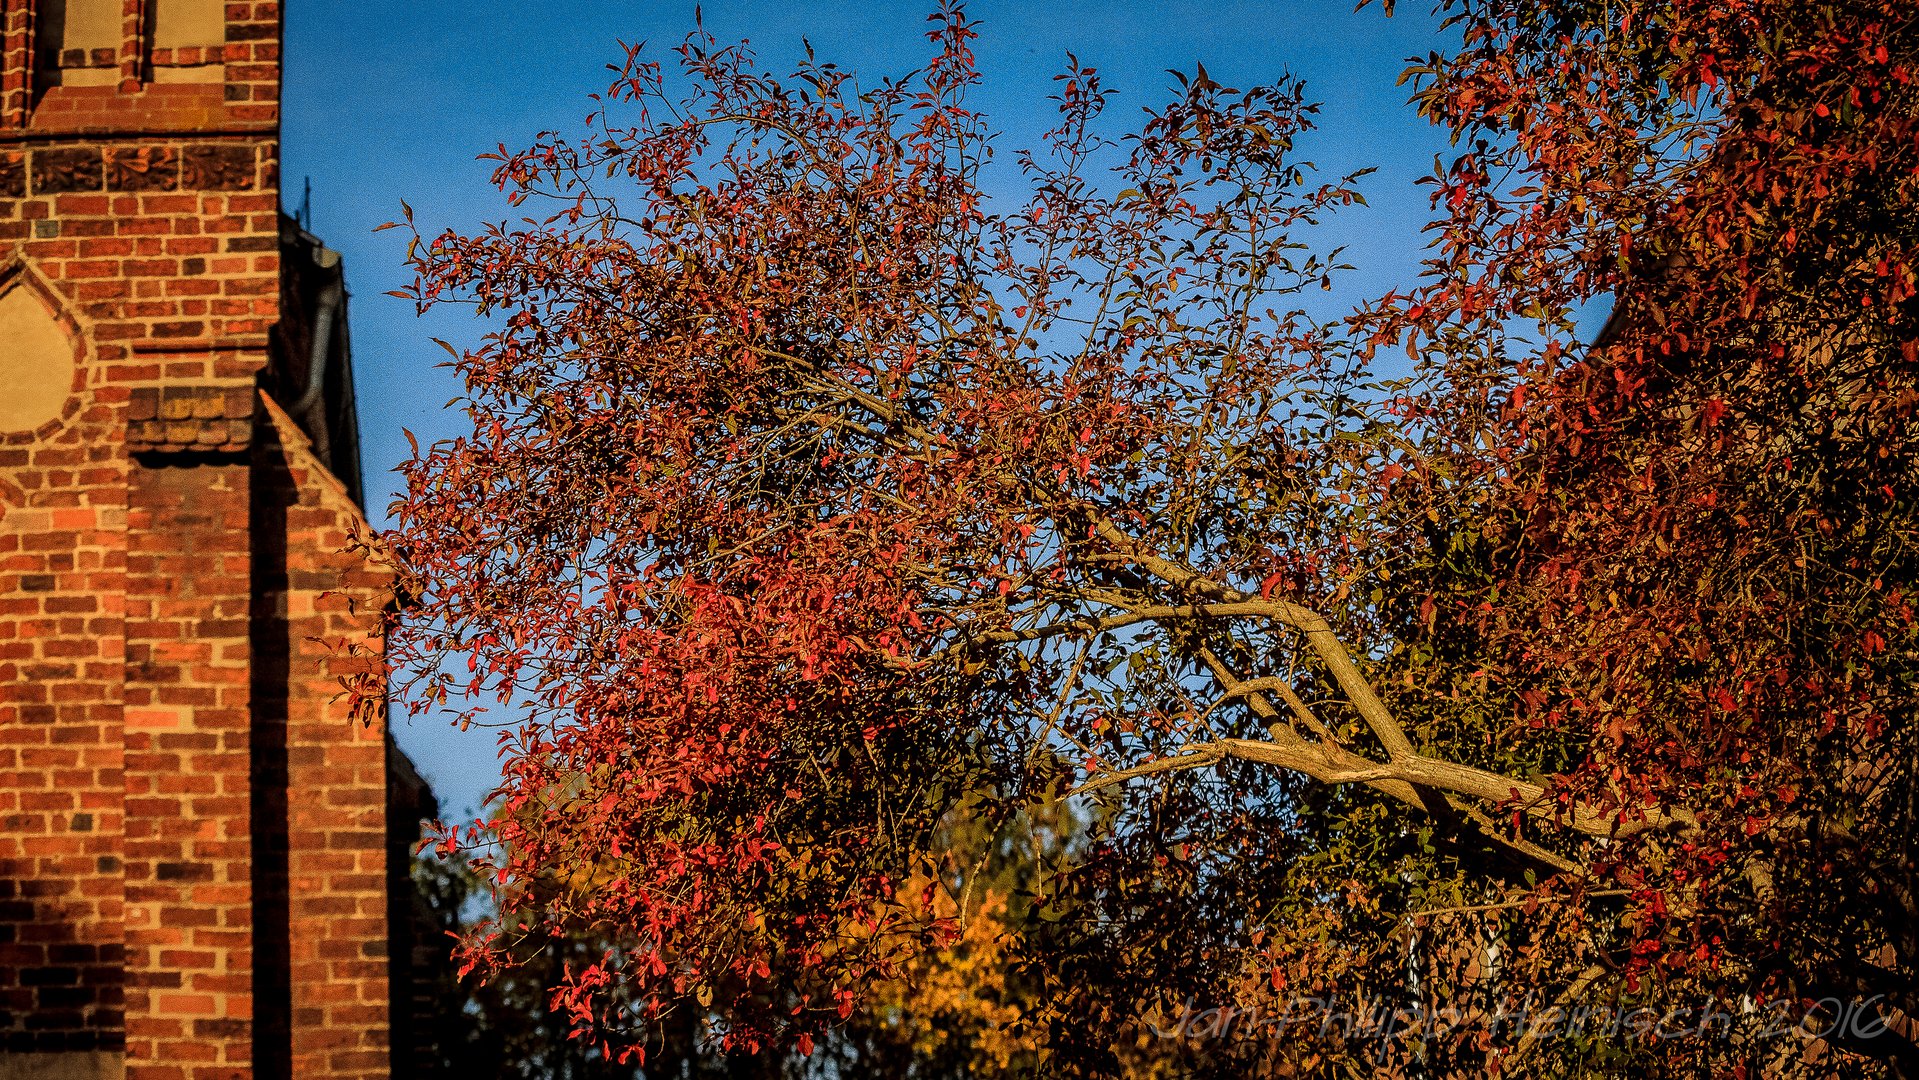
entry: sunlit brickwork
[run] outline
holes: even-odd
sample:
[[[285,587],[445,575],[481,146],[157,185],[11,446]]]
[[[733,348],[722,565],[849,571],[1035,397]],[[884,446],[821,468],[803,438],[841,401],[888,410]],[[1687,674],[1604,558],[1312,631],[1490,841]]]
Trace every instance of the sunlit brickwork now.
[[[387,925],[397,846],[431,802],[419,783],[391,785],[388,733],[349,720],[339,684],[352,665],[378,662],[376,649],[351,658],[328,644],[363,637],[391,592],[378,565],[346,549],[362,521],[343,332],[315,334],[315,297],[338,282],[337,259],[280,213],[278,162],[280,12],[278,4],[64,0],[61,20],[47,21],[56,0],[0,0],[0,382],[0,511],[0,1076],[128,1076],[137,1080],[390,1075],[389,1002],[403,998],[388,961],[412,945]],[[46,25],[64,25],[64,41],[39,40]]]

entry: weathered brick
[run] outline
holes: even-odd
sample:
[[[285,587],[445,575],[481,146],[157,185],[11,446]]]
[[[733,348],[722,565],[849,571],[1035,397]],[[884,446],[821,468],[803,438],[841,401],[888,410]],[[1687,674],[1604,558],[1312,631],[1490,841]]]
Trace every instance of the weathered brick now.
[[[60,147],[34,150],[31,156],[32,191],[35,195],[95,191],[102,187],[104,174],[102,149],[98,147]]]
[[[0,198],[17,199],[26,195],[26,166],[24,152],[0,150]]]
[[[421,788],[391,779],[386,732],[345,723],[337,680],[365,666],[311,643],[366,632],[387,578],[343,548],[361,512],[297,425],[261,396],[288,392],[307,318],[280,305],[303,293],[284,278],[278,184],[279,6],[231,3],[225,45],[149,51],[145,14],[168,9],[128,0],[128,33],[120,48],[69,58],[117,70],[119,85],[50,87],[30,102],[24,47],[0,52],[0,247],[75,333],[86,331],[71,408],[44,429],[0,438],[0,812],[0,1054],[21,1049],[121,1050],[131,1080],[208,1080],[265,1073],[326,1078],[388,1076],[390,962],[413,951],[387,924],[393,850],[411,837]],[[139,83],[151,68],[224,62],[224,83]],[[25,9],[10,4],[7,43],[23,40]]]

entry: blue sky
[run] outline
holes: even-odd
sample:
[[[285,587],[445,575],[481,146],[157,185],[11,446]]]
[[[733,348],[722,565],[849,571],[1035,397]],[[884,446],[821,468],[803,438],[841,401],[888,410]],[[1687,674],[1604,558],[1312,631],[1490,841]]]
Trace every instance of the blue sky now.
[[[406,284],[404,233],[372,231],[410,202],[425,233],[512,218],[476,156],[504,143],[517,149],[543,129],[576,130],[621,54],[618,41],[646,41],[663,54],[694,26],[694,4],[677,0],[466,0],[457,4],[296,0],[287,7],[283,176],[289,204],[298,205],[303,182],[311,179],[313,229],[346,256],[368,509],[377,525],[396,489],[392,469],[408,452],[403,426],[426,442],[456,434],[458,417],[444,407],[458,389],[432,336],[470,345],[481,328],[449,311],[417,318],[410,303],[383,294]],[[1120,93],[1111,116],[1121,121],[1164,95],[1170,67],[1190,71],[1201,62],[1216,81],[1242,87],[1294,73],[1323,106],[1320,131],[1300,151],[1329,174],[1377,166],[1363,187],[1371,206],[1344,214],[1328,231],[1360,269],[1345,282],[1349,295],[1370,294],[1411,279],[1424,245],[1426,194],[1413,184],[1448,147],[1412,110],[1396,80],[1407,59],[1440,46],[1436,20],[1414,0],[1388,20],[1375,6],[1355,13],[1349,0],[973,2],[967,8],[983,32],[976,46],[985,80],[976,102],[1005,132],[1002,155],[1045,128],[1051,81],[1072,51]],[[819,55],[867,78],[911,70],[924,56],[927,3],[889,1],[723,0],[703,4],[704,25],[723,41],[749,39],[767,68],[787,72],[808,38]],[[492,735],[482,730],[461,733],[433,720],[396,718],[396,737],[437,789],[448,814],[473,812],[497,776]]]

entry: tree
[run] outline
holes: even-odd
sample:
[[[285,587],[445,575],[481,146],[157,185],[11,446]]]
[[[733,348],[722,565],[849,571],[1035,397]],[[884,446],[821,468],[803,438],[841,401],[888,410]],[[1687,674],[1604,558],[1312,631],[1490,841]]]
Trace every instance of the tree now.
[[[1304,299],[1343,267],[1311,229],[1358,198],[1354,177],[1319,180],[1294,156],[1316,113],[1296,82],[1236,91],[1197,71],[1131,135],[1109,137],[1097,72],[1069,64],[1044,146],[1015,156],[1024,201],[987,198],[991,129],[967,104],[974,30],[956,7],[935,14],[927,65],[870,88],[811,56],[787,82],[700,31],[678,50],[677,78],[635,48],[585,136],[498,155],[506,197],[550,214],[416,244],[420,304],[471,303],[499,329],[457,357],[473,434],[417,453],[388,539],[415,603],[388,631],[412,709],[513,707],[501,814],[446,844],[495,845],[502,903],[557,940],[591,927],[608,946],[568,971],[560,1004],[608,1052],[635,1045],[676,1000],[709,1002],[730,1045],[811,1047],[881,986],[964,932],[934,901],[947,826],[962,807],[1000,829],[1063,792],[1098,809],[1093,829],[1046,880],[1029,968],[1050,1072],[1115,1073],[1124,1051],[1196,1004],[1281,1009],[1309,996],[1346,1016],[1210,1040],[1189,1067],[1229,1075],[1341,1070],[1823,1074],[1873,1063],[1915,1074],[1913,495],[1916,17],[1896,0],[1586,3],[1581,0],[1450,0],[1458,46],[1409,70],[1420,106],[1464,151],[1436,174],[1429,275],[1345,320],[1313,317]],[[1511,1004],[1644,1006],[1669,1022],[1657,1032],[1509,1023]],[[1615,316],[1597,344],[1573,338],[1577,306],[1611,296]],[[1670,1039],[1677,1008],[1726,1017],[1722,1027]],[[1810,1042],[1761,1030],[1779,1014],[1822,1033]],[[1376,1012],[1457,1023],[1356,1024]]]
[[[1911,419],[1915,399],[1914,194],[1919,104],[1912,85],[1919,24],[1908,4],[1457,4],[1466,47],[1416,69],[1423,108],[1468,150],[1438,179],[1439,238],[1431,283],[1410,302],[1382,309],[1381,335],[1407,334],[1447,377],[1430,419],[1448,432],[1415,481],[1456,512],[1429,550],[1430,597],[1402,614],[1409,653],[1404,675],[1457,687],[1460,702],[1532,733],[1562,805],[1606,796],[1683,811],[1678,828],[1613,845],[1584,870],[1632,891],[1573,988],[1605,980],[1655,983],[1658,993],[1793,1002],[1844,1047],[1914,1073],[1919,1000],[1914,982],[1914,790]],[[1550,318],[1606,293],[1617,297],[1612,321],[1595,348],[1579,349]],[[1545,342],[1529,350],[1508,341],[1507,320],[1538,314]],[[1837,1026],[1836,1005],[1867,1021]]]
[[[1037,1010],[1024,958],[1035,946],[1028,940],[1045,925],[1033,912],[1032,899],[1066,844],[1079,833],[1063,802],[1040,808],[1019,830],[1030,844],[988,835],[979,817],[961,813],[947,824],[940,842],[946,864],[940,878],[966,881],[959,891],[921,880],[909,894],[931,905],[916,916],[951,920],[964,929],[954,940],[916,956],[897,978],[865,987],[863,1008],[827,1034],[814,1054],[721,1047],[703,1027],[707,1011],[693,998],[669,1003],[644,1045],[644,1061],[616,1061],[601,1049],[571,1036],[569,1019],[547,1007],[553,993],[566,985],[570,969],[595,962],[613,943],[588,931],[563,938],[540,932],[539,904],[523,898],[507,921],[490,909],[488,884],[463,854],[418,853],[412,875],[439,932],[457,938],[487,924],[499,932],[488,980],[461,979],[448,967],[433,990],[437,1000],[459,1002],[460,1024],[442,1033],[432,1075],[630,1080],[874,1076],[933,1078],[1031,1075],[1042,1059],[1029,1019]],[[1127,1048],[1121,1074],[1136,1079],[1180,1075],[1180,1063],[1194,1052],[1173,1042],[1158,1041]]]

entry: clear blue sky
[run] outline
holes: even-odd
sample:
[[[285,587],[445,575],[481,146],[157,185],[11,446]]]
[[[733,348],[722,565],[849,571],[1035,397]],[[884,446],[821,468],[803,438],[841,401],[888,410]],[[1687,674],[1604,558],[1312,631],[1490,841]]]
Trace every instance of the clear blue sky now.
[[[346,256],[367,498],[376,525],[396,490],[392,467],[408,452],[402,426],[425,442],[459,433],[445,404],[458,390],[430,336],[471,344],[481,333],[475,324],[446,313],[418,319],[409,303],[383,294],[406,283],[403,232],[372,232],[410,202],[425,233],[511,217],[476,156],[502,143],[518,148],[543,129],[574,130],[591,107],[585,95],[605,88],[621,40],[646,41],[664,53],[694,26],[692,0],[465,0],[461,3],[288,0],[283,173],[288,202],[297,205],[303,180],[312,179],[313,229]],[[1414,114],[1396,80],[1407,59],[1438,47],[1435,19],[1415,0],[1388,20],[1376,6],[1354,12],[1351,0],[1107,0],[991,1],[968,5],[983,32],[976,45],[986,82],[976,102],[1009,133],[1002,154],[1045,127],[1051,83],[1069,49],[1121,93],[1111,116],[1120,121],[1163,95],[1170,67],[1190,71],[1197,61],[1219,82],[1242,87],[1292,73],[1305,79],[1309,96],[1323,103],[1320,132],[1300,150],[1329,173],[1376,165],[1364,188],[1372,206],[1343,216],[1334,235],[1361,271],[1346,282],[1354,296],[1410,279],[1422,249],[1427,196],[1412,184],[1448,146]],[[909,70],[924,57],[927,3],[892,0],[721,0],[704,4],[704,24],[722,40],[750,39],[765,66],[784,74],[809,38],[819,55],[867,78]],[[491,733],[396,717],[397,739],[433,783],[448,814],[471,813],[498,776]]]

